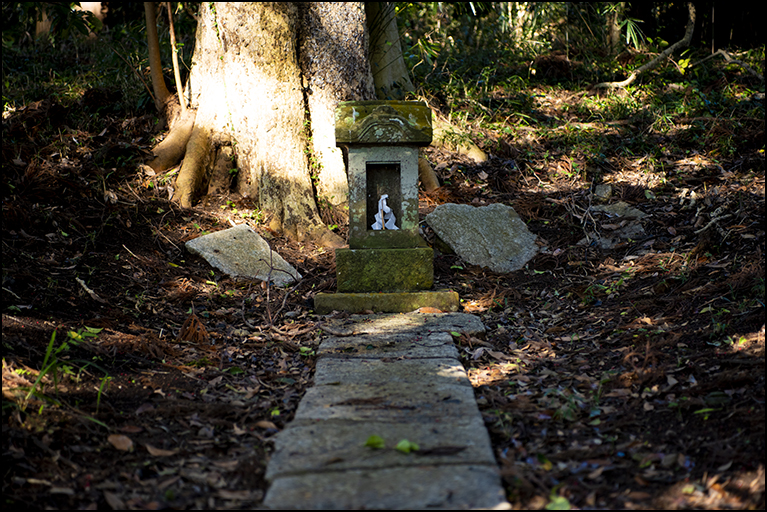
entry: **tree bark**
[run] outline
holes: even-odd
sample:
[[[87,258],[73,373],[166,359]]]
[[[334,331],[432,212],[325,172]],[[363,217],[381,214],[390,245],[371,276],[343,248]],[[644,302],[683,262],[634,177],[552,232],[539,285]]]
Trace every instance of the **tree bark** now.
[[[670,46],[654,59],[633,71],[626,80],[618,82],[605,82],[594,85],[592,89],[608,88],[606,89],[622,88],[631,84],[642,73],[655,68],[670,55],[677,50],[682,49],[688,46],[691,40],[693,35],[696,17],[696,13],[694,5],[690,2],[688,4],[688,20],[684,38]]]
[[[608,49],[610,55],[617,55],[620,43],[620,26],[619,21],[625,10],[625,2],[619,2],[612,11],[609,12],[606,18],[607,25]]]
[[[256,199],[260,208],[271,215],[269,227],[298,240],[312,239],[326,246],[341,246],[345,242],[320,222],[314,193],[336,205],[346,201],[348,194],[347,181],[341,152],[335,147],[335,107],[339,101],[374,99],[374,91],[367,53],[367,35],[363,6],[358,3],[201,3],[192,68],[187,89],[191,106],[198,112],[186,151],[187,156],[177,179],[174,198],[184,206],[191,206],[204,183],[208,156],[214,146],[235,144],[239,170],[237,190]]]
[[[158,36],[156,22],[157,16],[155,2],[144,2],[147,33],[148,45],[148,53],[156,108],[163,113],[168,99],[171,95],[166,86],[163,78]]]
[[[388,99],[399,100],[404,98],[407,92],[411,92],[415,90],[404,63],[396,20],[394,2],[366,2],[365,7],[370,38],[370,49],[373,77],[375,84],[376,96],[380,99]]]
[[[179,111],[179,96],[171,95],[166,86],[163,76],[156,22],[157,18],[155,2],[144,2],[148,45],[148,51],[155,105],[159,112],[166,118],[171,131],[167,137],[153,149],[154,158],[148,165],[156,172],[163,172],[177,163],[183,156],[194,125],[195,112],[188,112],[183,108]],[[181,94],[180,87],[177,94]]]
[[[299,35],[299,59],[306,106],[310,156],[309,160],[310,172],[314,180],[317,198],[325,203],[344,211],[342,206],[348,202],[348,182],[341,149],[335,146],[335,109],[339,101],[376,99],[368,56],[369,39],[365,24],[365,14],[360,6],[342,6],[332,3],[299,3],[300,30]]]

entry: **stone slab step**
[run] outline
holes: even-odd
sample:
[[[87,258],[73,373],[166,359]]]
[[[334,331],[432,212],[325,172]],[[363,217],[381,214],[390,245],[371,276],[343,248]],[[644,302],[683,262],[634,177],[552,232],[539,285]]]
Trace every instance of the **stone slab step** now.
[[[317,386],[309,389],[299,405],[294,422],[313,423],[322,420],[377,421],[418,423],[431,422],[437,423],[448,418],[455,423],[470,419],[478,413],[473,390],[470,386],[429,382],[417,385],[406,383],[391,382],[379,386],[363,384],[359,385]]]
[[[391,382],[416,385],[423,384],[426,379],[435,384],[457,384],[471,386],[462,364],[455,358],[414,359],[386,358],[383,359],[367,358],[353,359],[325,358],[317,361],[314,380],[315,385],[329,385],[352,384],[378,386]]]
[[[312,473],[283,477],[275,479],[265,498],[264,504],[269,508],[301,510],[308,509],[419,509],[430,508],[453,509],[495,509],[506,510],[510,508],[500,485],[496,467],[485,465],[434,465],[404,468],[399,467],[381,469],[362,469],[334,472]]]
[[[357,423],[321,422],[317,424],[294,427],[277,435],[275,441],[275,454],[270,461],[266,476],[270,480],[280,477],[307,473],[359,469],[383,469],[397,467],[418,467],[426,465],[482,465],[495,466],[495,461],[486,432],[480,418],[474,417],[472,421],[460,423],[444,422],[437,424],[366,422],[363,426]],[[396,444],[405,439],[419,445],[419,452],[403,453],[395,449]],[[371,435],[377,435],[384,439],[385,447],[377,450],[364,445]]]
[[[351,337],[329,338],[323,341],[317,352],[318,356],[340,356],[350,358],[386,358],[458,358],[458,352],[455,346],[451,335],[443,332],[436,333],[412,334],[403,333],[371,334],[363,334]]]
[[[480,336],[485,328],[477,318],[467,314],[355,316],[332,325],[331,331],[344,334],[327,339],[320,344],[313,386],[302,399],[293,421],[273,439],[275,449],[267,467],[266,479],[272,483],[265,498],[265,506],[282,509],[436,508],[508,508],[489,438],[475,400],[473,389],[461,364],[450,331]],[[418,445],[418,451],[403,454],[394,447],[404,439]],[[364,445],[373,434],[384,439],[385,446],[378,450]]]

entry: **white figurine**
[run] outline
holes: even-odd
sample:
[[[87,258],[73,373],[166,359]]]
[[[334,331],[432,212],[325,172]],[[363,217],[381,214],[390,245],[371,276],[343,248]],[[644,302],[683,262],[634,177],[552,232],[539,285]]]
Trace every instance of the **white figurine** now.
[[[390,207],[388,207],[386,200],[388,198],[388,194],[383,194],[379,200],[378,205],[378,211],[375,215],[376,222],[370,227],[374,230],[397,230],[398,228],[395,224],[396,219]]]

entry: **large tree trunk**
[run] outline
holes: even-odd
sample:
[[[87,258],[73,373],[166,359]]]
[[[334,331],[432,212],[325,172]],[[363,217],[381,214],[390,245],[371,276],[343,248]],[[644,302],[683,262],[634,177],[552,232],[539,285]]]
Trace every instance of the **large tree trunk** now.
[[[271,214],[270,227],[296,239],[312,239],[328,246],[341,246],[344,240],[329,231],[319,219],[312,179],[316,179],[316,193],[336,204],[346,201],[348,193],[346,174],[341,153],[335,146],[334,111],[338,101],[374,99],[374,91],[367,53],[367,35],[364,9],[361,3],[202,3],[200,11],[193,62],[186,93],[197,116],[176,185],[175,199],[185,206],[191,206],[204,178],[202,171],[210,159],[211,148],[229,144],[235,145],[239,172],[237,190],[256,199],[261,209]]]
[[[307,3],[299,3],[300,27],[299,62],[305,89],[304,97],[308,114],[310,142],[310,170],[315,179],[317,198],[335,207],[348,203],[348,180],[341,150],[335,146],[335,109],[339,101],[376,99],[368,54],[369,39],[365,21],[365,14],[361,4],[342,5],[338,3]]]

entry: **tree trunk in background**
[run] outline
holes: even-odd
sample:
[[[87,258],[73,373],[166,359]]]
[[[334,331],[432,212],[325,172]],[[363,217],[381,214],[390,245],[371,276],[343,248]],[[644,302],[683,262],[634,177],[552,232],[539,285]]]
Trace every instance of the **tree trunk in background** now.
[[[622,88],[627,86],[634,82],[639,75],[647,71],[654,69],[667,59],[672,54],[676,51],[686,48],[690,44],[694,31],[696,16],[696,11],[692,2],[687,2],[688,12],[688,19],[684,37],[682,39],[671,45],[649,62],[632,71],[629,77],[625,80],[618,82],[605,82],[594,85],[591,89],[607,89]]]
[[[162,113],[164,113],[167,101],[171,95],[164,82],[157,29],[157,24],[156,20],[157,16],[156,7],[154,2],[144,2],[148,45],[148,55],[154,95],[155,107]]]
[[[399,100],[404,98],[407,92],[415,91],[404,62],[396,20],[394,2],[366,2],[365,6],[370,34],[370,58],[375,86],[376,96],[380,99],[388,99]]]
[[[367,35],[364,10],[361,3],[202,3],[200,9],[193,62],[186,94],[197,113],[194,130],[187,148],[187,160],[194,147],[204,154],[221,145],[234,145],[239,169],[237,190],[256,199],[260,208],[271,215],[269,227],[298,240],[312,239],[326,246],[340,246],[344,241],[328,230],[319,218],[312,179],[314,178],[318,195],[340,203],[347,200],[348,190],[344,165],[340,151],[335,147],[334,110],[339,101],[374,99],[374,91],[367,53]],[[200,187],[200,176],[207,163],[204,158],[187,167],[186,160],[178,178],[175,199],[189,207]]]
[[[616,55],[620,47],[620,39],[621,33],[620,22],[625,10],[625,3],[621,2],[616,5],[615,9],[611,10],[606,16],[608,48],[610,55]]]

